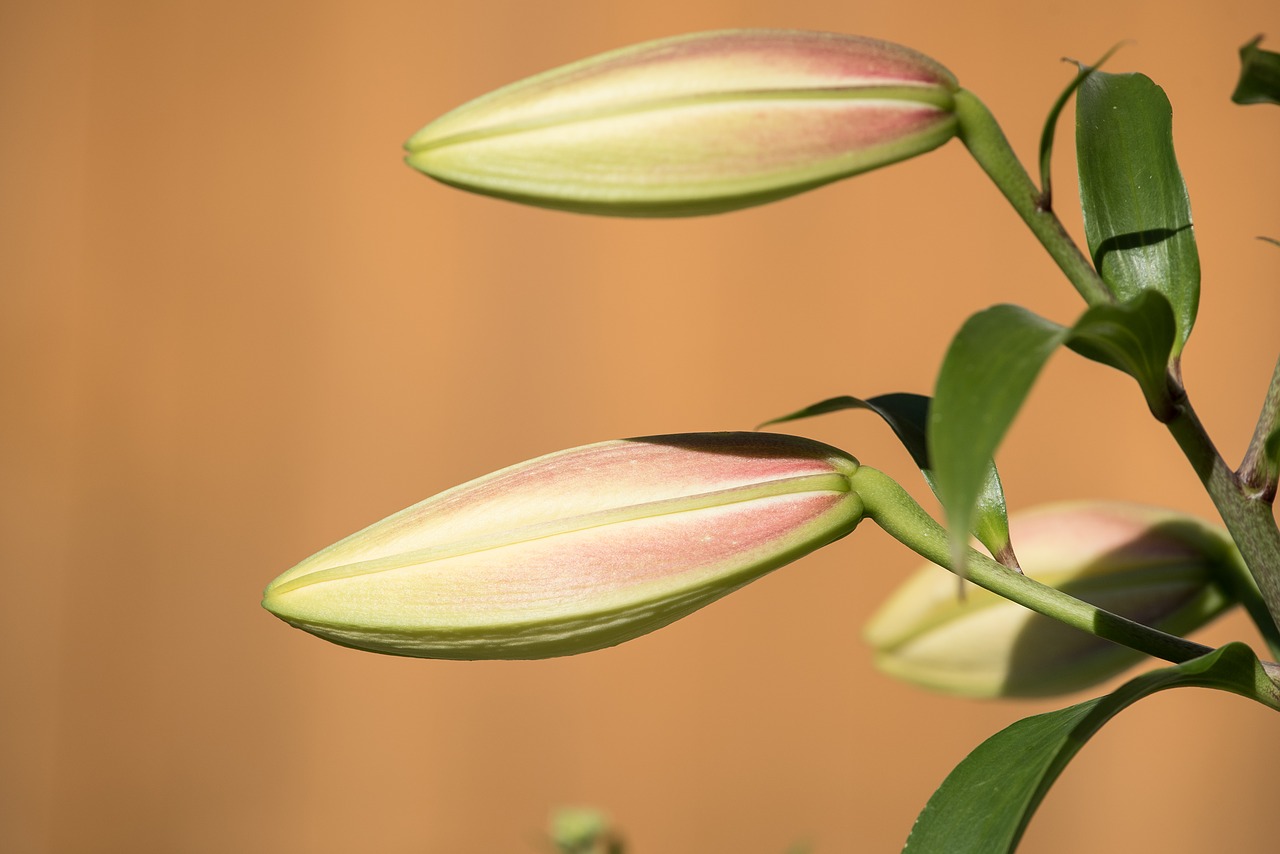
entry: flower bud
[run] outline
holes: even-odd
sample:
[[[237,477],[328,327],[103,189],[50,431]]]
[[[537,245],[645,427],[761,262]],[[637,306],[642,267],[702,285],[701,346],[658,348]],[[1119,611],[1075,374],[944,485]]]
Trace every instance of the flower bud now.
[[[865,37],[785,30],[729,30],[668,38],[610,52],[526,79],[465,104],[423,128],[406,143],[408,164],[449,185],[525,203],[574,211],[617,215],[676,216],[715,213],[767,202],[931,150],[956,135],[952,97],[958,85],[940,64],[906,47]]]
[[[617,833],[611,829],[611,822],[608,816],[593,808],[575,807],[561,809],[552,814],[549,831],[550,840],[562,854],[600,854],[620,852],[622,843]]]
[[[466,483],[382,520],[303,561],[268,585],[262,605],[292,625],[338,644],[390,654],[437,658],[540,658],[573,654],[610,646],[654,630],[807,553],[850,533],[862,517],[862,503],[848,483],[858,461],[829,446],[797,437],[757,433],[714,433],[664,436],[606,442],[550,454]]]
[[[1085,689],[1118,674],[1142,658],[1141,654],[1038,614],[986,590],[967,584],[962,594],[953,575],[931,563],[897,590],[872,618],[863,634],[875,651],[875,664],[889,675],[937,691],[979,698],[1058,695]],[[1021,565],[1028,576],[1111,612],[1179,636],[1204,625],[1234,603],[1215,580],[1220,567],[1239,558],[1227,533],[1193,518],[1169,511],[1121,503],[1082,502],[1047,506],[1010,518]]]

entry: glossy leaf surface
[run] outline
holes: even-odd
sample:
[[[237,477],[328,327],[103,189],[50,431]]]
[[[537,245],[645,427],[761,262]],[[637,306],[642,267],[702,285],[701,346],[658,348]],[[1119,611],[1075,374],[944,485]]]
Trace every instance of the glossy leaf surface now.
[[[1090,308],[1074,326],[1067,342],[1071,349],[1091,359],[1118,369],[1136,379],[1143,391],[1149,408],[1158,419],[1167,420],[1171,407],[1166,377],[1168,361],[1175,343],[1176,323],[1171,306],[1161,293],[1150,291],[1140,295],[1131,302],[1118,305],[1100,305]]]
[[[953,340],[940,370],[928,427],[929,456],[936,478],[935,491],[946,509],[952,538],[953,568],[962,574],[966,542],[963,533],[974,528],[976,509],[987,488],[987,471],[997,447],[1028,394],[1045,362],[1058,346],[1066,344],[1081,354],[1136,377],[1153,412],[1163,415],[1169,406],[1165,372],[1175,332],[1171,309],[1160,293],[1146,293],[1128,304],[1095,306],[1085,311],[1072,328],[1064,327],[1015,305],[998,305],[970,317]]]
[[[991,458],[1049,356],[1066,338],[1069,330],[1018,306],[998,305],[972,316],[954,338],[939,373],[928,428],[928,445],[936,481],[936,491],[946,510],[952,541],[953,568],[962,575],[967,533],[973,526],[978,498],[984,490]]]
[[[1074,755],[1116,714],[1144,697],[1169,688],[1188,687],[1211,688],[1247,697],[1280,711],[1280,696],[1253,652],[1244,644],[1234,643],[1191,661],[1138,676],[1107,696],[1019,721],[985,741],[954,769],[922,810],[904,849],[904,854],[996,854],[1014,851],[1037,807]]]
[[[1153,290],[1165,295],[1174,311],[1178,332],[1173,355],[1179,353],[1194,324],[1199,298],[1200,272],[1188,195],[1174,153],[1172,134],[1172,109],[1162,89],[1143,75],[1094,72],[1082,84],[1077,95],[1077,156],[1085,230],[1094,264],[1110,290],[1121,302],[1131,301],[1144,291]]]

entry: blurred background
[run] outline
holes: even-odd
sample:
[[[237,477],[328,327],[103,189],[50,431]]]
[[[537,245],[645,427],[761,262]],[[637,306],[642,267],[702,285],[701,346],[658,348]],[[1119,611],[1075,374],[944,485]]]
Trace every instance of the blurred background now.
[[[288,627],[258,607],[262,587],[287,567],[354,530],[449,486],[538,454],[602,439],[667,432],[742,429],[832,395],[929,390],[946,343],[968,313],[1015,300],[1063,323],[1075,318],[1079,300],[960,145],[778,204],[722,217],[682,221],[613,221],[528,209],[445,189],[402,165],[399,143],[432,118],[503,83],[610,48],[687,31],[747,25],[856,32],[906,43],[942,61],[992,108],[1023,158],[1033,155],[1045,111],[1074,72],[1060,57],[1090,60],[1127,38],[1110,70],[1142,70],[1164,86],[1175,107],[1175,139],[1195,212],[1205,282],[1199,324],[1184,357],[1190,394],[1230,462],[1243,452],[1277,352],[1280,252],[1253,237],[1280,234],[1280,109],[1231,105],[1239,45],[1264,31],[1280,49],[1280,19],[1271,0],[900,3],[752,0],[620,4],[596,0],[48,2],[0,4],[0,553],[0,849],[9,852],[538,852],[553,808],[586,803],[610,812],[637,854],[700,852],[898,851],[926,798],[970,748],[1013,720],[1069,701],[977,703],[926,694],[879,676],[859,635],[866,618],[919,561],[872,526],[658,633],[614,649],[548,662],[462,663],[387,658],[332,646]],[[1024,851],[1271,851],[1280,730],[1264,708],[1223,694],[1178,690],[1129,709],[1077,758],[1031,825]],[[1052,361],[999,456],[1012,509],[1082,496],[1133,499],[1213,515],[1191,471],[1126,378],[1065,352]],[[922,481],[885,427],[863,412],[797,423],[793,430],[843,447],[926,497]],[[1077,235],[1070,123],[1063,124],[1057,161],[1058,206]],[[1236,614],[1199,635],[1206,644],[1257,636]]]

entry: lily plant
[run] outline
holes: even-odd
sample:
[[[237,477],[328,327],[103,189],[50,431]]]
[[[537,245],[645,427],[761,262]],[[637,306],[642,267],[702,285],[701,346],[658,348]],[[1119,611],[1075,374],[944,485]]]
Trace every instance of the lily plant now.
[[[1046,696],[1084,690],[1154,657],[1167,663],[1096,699],[1016,722],[980,745],[943,781],[908,834],[907,852],[985,853],[1014,851],[1037,806],[1073,755],[1114,715],[1151,693],[1181,687],[1213,688],[1280,712],[1280,537],[1273,508],[1280,471],[1280,361],[1242,461],[1228,465],[1197,416],[1181,372],[1181,354],[1196,321],[1201,276],[1190,204],[1173,148],[1170,104],[1162,89],[1142,74],[1111,74],[1083,65],[1047,114],[1035,181],[1015,156],[994,116],[943,65],[909,48],[865,37],[796,31],[738,30],[695,34],[641,44],[548,71],[476,99],[427,125],[406,143],[408,165],[445,184],[519,203],[597,215],[674,217],[714,214],[769,202],[926,153],[956,138],[969,151],[1085,302],[1074,323],[1062,326],[1016,304],[988,307],[964,321],[943,359],[932,395],[837,396],[765,423],[777,425],[843,409],[870,409],[892,427],[942,504],[946,518],[935,521],[897,481],[842,450],[803,438],[769,432],[683,434],[604,442],[548,454],[456,487],[376,523],[299,563],[268,585],[262,605],[291,625],[343,646],[395,655],[456,659],[543,658],[597,650],[644,635],[871,522],[929,561],[875,616],[864,633],[883,672],[930,689],[975,697]],[[1009,517],[994,454],[1049,356],[1063,347],[1133,379],[1151,414],[1175,439],[1219,513],[1218,523],[1155,508],[1102,501],[1052,506]],[[1054,212],[1050,165],[1057,121],[1074,96],[1078,177],[1087,248],[1076,245]],[[1239,103],[1280,103],[1280,57],[1253,41],[1242,49]],[[1209,649],[1185,635],[1239,604],[1258,627],[1263,655],[1243,641]],[[622,843],[595,814],[565,818],[552,833],[563,851],[622,851]],[[966,593],[939,566],[961,577]]]

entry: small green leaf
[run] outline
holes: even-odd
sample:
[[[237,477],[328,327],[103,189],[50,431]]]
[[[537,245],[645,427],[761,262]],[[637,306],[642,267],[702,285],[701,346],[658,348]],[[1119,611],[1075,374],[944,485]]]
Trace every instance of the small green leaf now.
[[[1065,343],[1080,354],[1135,376],[1155,417],[1167,420],[1173,410],[1165,371],[1174,341],[1175,323],[1169,303],[1159,292],[1146,292],[1127,304],[1094,306],[1086,310],[1071,328],[1063,327],[1018,306],[999,305],[973,315],[954,338],[939,373],[928,423],[928,455],[934,475],[930,482],[947,512],[955,572],[964,575],[965,532],[977,530],[981,525],[977,510],[987,498],[994,454],[1044,364],[1058,346]]]
[[[1132,376],[1138,381],[1153,415],[1161,421],[1167,421],[1174,415],[1167,377],[1167,368],[1176,335],[1176,321],[1167,299],[1160,292],[1150,291],[1141,294],[1131,302],[1114,305],[1100,305],[1089,308],[1075,325],[1067,342],[1071,349],[1086,357],[1118,369]]]
[[[938,376],[927,429],[929,457],[933,464],[936,492],[948,515],[954,571],[963,575],[966,550],[965,533],[974,527],[975,506],[987,483],[990,460],[1048,357],[1068,338],[1069,330],[1017,306],[998,305],[970,317],[950,344]]]
[[[1241,73],[1236,88],[1231,97],[1234,102],[1240,104],[1269,103],[1280,104],[1280,53],[1263,50],[1258,47],[1263,37],[1259,36],[1240,48]]]
[[[1150,672],[1131,680],[1111,694],[1067,708],[1023,719],[986,740],[953,770],[922,810],[903,850],[905,854],[996,854],[1014,851],[1034,813],[1054,782],[1085,742],[1116,714],[1144,697],[1169,688],[1186,687],[1213,688],[1249,698],[1280,711],[1280,693],[1250,648],[1235,642],[1183,664]]]
[[[925,438],[929,400],[928,396],[905,393],[894,393],[863,399],[847,395],[831,398],[784,416],[764,422],[758,428],[845,410],[857,409],[873,411],[889,425],[917,465],[923,470],[930,469]]]
[[[1087,77],[1109,59],[1119,49],[1120,43],[1109,49],[1091,68],[1077,64],[1078,70],[1075,77],[1058,97],[1051,107],[1042,130],[1039,151],[1042,205],[1048,210],[1052,205],[1051,160],[1058,119],[1067,102]]]
[[[843,410],[864,409],[879,415],[891,428],[920,470],[931,489],[938,494],[930,460],[926,436],[930,405],[930,397],[909,393],[892,393],[864,399],[844,395],[828,399],[793,413],[764,423],[761,427]],[[993,460],[987,459],[987,476],[976,503],[971,531],[993,557],[1010,568],[1017,568],[1017,562],[1010,539],[1006,504],[1001,482]]]
[[[1154,290],[1165,295],[1173,309],[1178,328],[1172,355],[1179,354],[1194,324],[1199,298],[1200,271],[1188,195],[1175,156],[1172,137],[1172,110],[1163,90],[1143,75],[1095,72],[1082,83],[1077,96],[1077,149],[1081,198],[1086,234],[1094,264],[1107,286],[1123,302],[1131,301],[1143,291]]]

